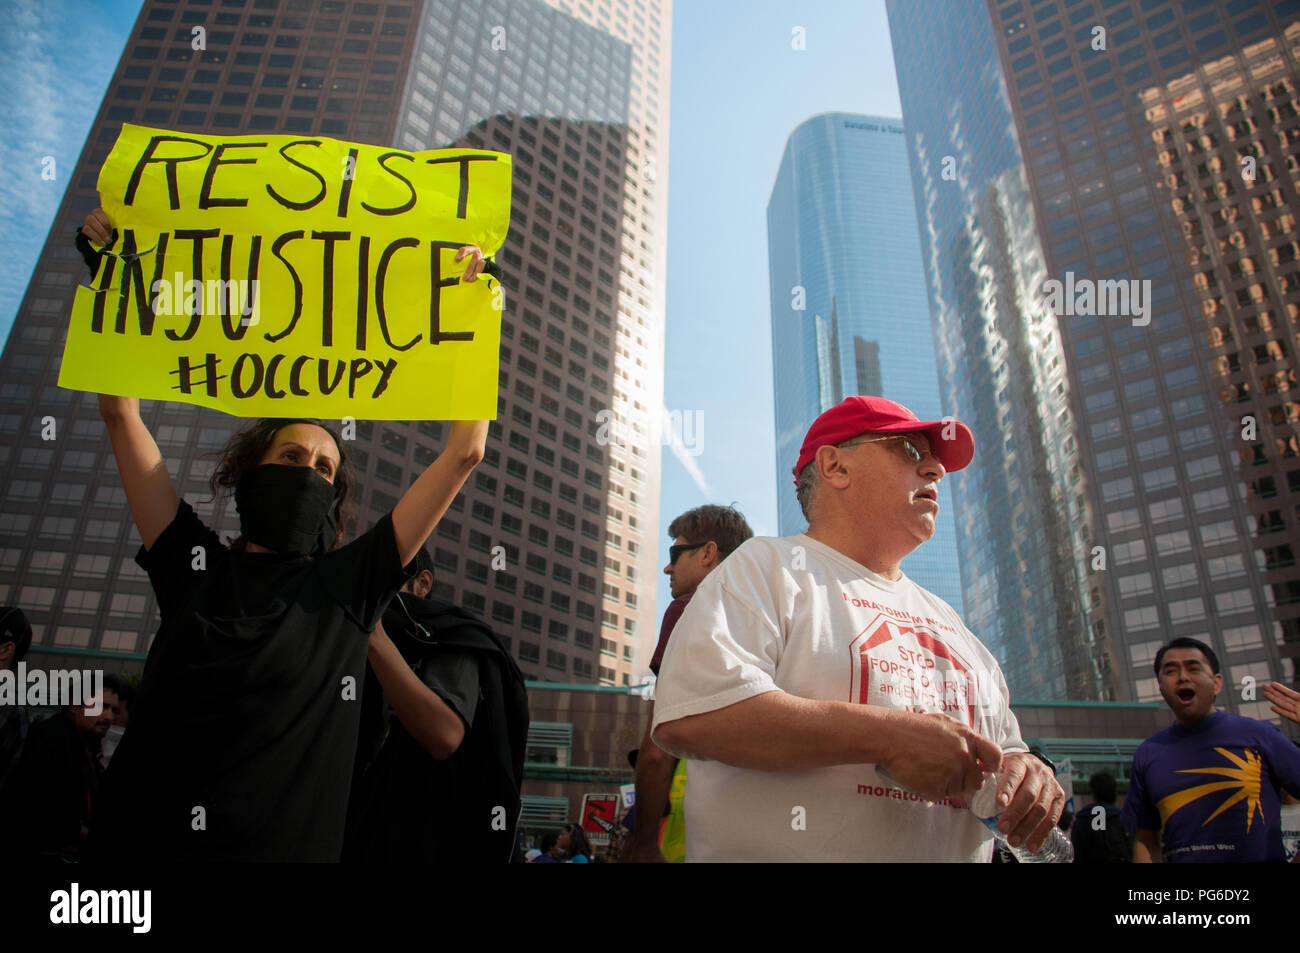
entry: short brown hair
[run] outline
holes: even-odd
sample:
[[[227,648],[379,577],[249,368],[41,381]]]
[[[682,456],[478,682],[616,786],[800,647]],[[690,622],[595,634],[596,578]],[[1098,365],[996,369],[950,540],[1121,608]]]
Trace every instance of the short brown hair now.
[[[725,558],[754,534],[742,514],[733,507],[709,504],[698,507],[681,514],[670,523],[667,534],[672,538],[681,537],[691,543],[714,542],[718,548],[720,560]]]

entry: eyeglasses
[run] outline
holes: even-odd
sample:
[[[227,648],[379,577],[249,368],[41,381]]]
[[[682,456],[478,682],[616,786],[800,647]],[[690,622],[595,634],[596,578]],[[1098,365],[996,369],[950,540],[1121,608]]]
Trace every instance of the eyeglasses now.
[[[858,440],[852,440],[838,446],[843,449],[857,446],[863,444],[894,441],[899,441],[905,454],[912,463],[918,464],[928,456],[932,455],[933,451],[927,447],[923,450],[910,436],[892,436],[888,436]]]
[[[689,544],[671,545],[669,551],[670,559],[669,564],[673,566],[682,553],[702,547],[707,545],[709,541],[699,543]]]

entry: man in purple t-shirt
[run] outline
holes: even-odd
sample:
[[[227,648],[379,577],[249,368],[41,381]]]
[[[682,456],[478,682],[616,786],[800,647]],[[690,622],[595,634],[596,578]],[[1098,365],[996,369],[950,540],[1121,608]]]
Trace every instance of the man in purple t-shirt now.
[[[1195,639],[1177,638],[1160,649],[1154,664],[1162,696],[1173,712],[1177,723],[1143,742],[1135,754],[1122,820],[1135,832],[1134,862],[1259,862],[1284,860],[1280,821],[1280,790],[1300,798],[1300,750],[1272,724],[1216,710],[1213,702],[1224,685],[1218,659],[1210,647]]]
[[[743,516],[731,507],[705,505],[683,513],[670,523],[667,534],[674,539],[664,571],[669,577],[672,601],[664,612],[658,643],[648,666],[656,677],[672,631],[698,585],[728,555],[754,535]],[[626,841],[619,857],[620,862],[664,862],[658,843],[659,820],[668,801],[676,759],[658,747],[650,738],[650,727],[653,723],[653,701],[641,746],[637,756],[635,780],[635,817],[647,821],[636,825]]]

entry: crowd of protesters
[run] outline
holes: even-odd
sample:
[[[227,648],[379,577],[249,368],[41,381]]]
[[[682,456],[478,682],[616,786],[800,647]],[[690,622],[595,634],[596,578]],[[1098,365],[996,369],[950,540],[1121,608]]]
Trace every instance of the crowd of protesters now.
[[[179,495],[135,398],[100,395],[99,404],[128,505],[142,543],[136,560],[149,576],[161,614],[126,730],[105,769],[98,759],[118,706],[113,691],[33,726],[6,713],[6,755],[14,762],[3,781],[3,797],[22,814],[47,811],[52,817],[21,848],[33,853],[171,861],[259,860],[338,861],[347,845],[358,864],[456,854],[510,860],[513,853],[527,716],[522,676],[489,629],[454,607],[426,604],[431,578],[424,543],[484,454],[487,421],[454,421],[443,450],[376,525],[346,544],[343,539],[357,485],[344,443],[332,428],[315,420],[258,420],[232,436],[212,477],[212,491],[233,493],[241,534],[227,547]],[[112,225],[98,208],[87,218],[79,244],[93,269],[116,238]],[[475,281],[486,265],[478,248],[467,245],[456,257],[466,262],[462,280]],[[411,808],[432,803],[440,808],[431,822]]]
[[[852,396],[813,421],[791,475],[809,530],[785,539],[760,538],[732,507],[701,506],[671,521],[668,573],[672,595],[651,667],[660,677],[635,762],[635,807],[597,858],[581,824],[568,824],[521,852],[518,829],[528,717],[523,678],[502,641],[474,614],[431,597],[434,569],[424,544],[484,454],[487,422],[455,421],[443,450],[378,524],[343,542],[358,481],[338,433],[316,420],[257,420],[231,437],[212,476],[212,490],[233,494],[242,532],[226,546],[179,495],[135,399],[101,394],[99,404],[162,619],[138,684],[108,677],[100,691],[35,724],[19,705],[0,710],[0,802],[20,853],[77,859],[129,855],[140,861],[557,862],[630,861],[987,861],[996,856],[993,833],[966,807],[987,784],[997,799],[997,841],[1032,854],[1060,827],[1071,832],[1078,862],[1283,859],[1279,807],[1300,792],[1300,750],[1272,726],[1215,709],[1223,681],[1213,649],[1196,639],[1174,639],[1155,658],[1155,675],[1176,723],[1139,747],[1122,811],[1113,775],[1093,774],[1092,800],[1071,819],[1051,762],[1023,742],[999,663],[953,609],[903,574],[899,563],[934,535],[940,480],[971,463],[976,448],[968,427],[951,419],[925,421],[883,397]],[[31,649],[31,626],[19,607],[0,607],[0,669],[14,669]],[[1187,776],[1231,774],[1234,766],[1259,795],[1211,805]],[[1264,690],[1275,712],[1300,724],[1300,695],[1276,683]],[[97,209],[84,234],[111,247],[112,227]],[[485,262],[469,245],[464,280],[475,280]]]

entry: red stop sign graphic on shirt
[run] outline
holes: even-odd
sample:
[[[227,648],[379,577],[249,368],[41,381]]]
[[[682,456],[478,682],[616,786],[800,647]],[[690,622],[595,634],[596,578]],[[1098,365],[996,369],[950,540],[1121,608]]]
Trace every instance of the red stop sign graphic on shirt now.
[[[974,729],[977,692],[976,667],[933,629],[926,625],[900,621],[881,613],[855,637],[850,646],[852,669],[850,701],[923,713],[940,712],[958,718]]]

